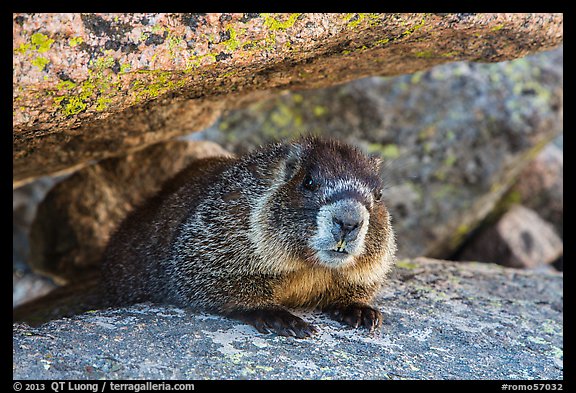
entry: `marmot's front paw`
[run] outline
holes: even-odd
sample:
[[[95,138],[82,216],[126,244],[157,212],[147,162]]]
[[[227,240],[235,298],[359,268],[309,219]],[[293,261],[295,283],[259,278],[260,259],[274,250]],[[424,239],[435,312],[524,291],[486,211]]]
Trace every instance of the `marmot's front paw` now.
[[[256,308],[254,309],[244,310],[236,312],[231,315],[252,325],[261,333],[275,333],[284,336],[293,336],[299,338],[306,338],[317,332],[316,327],[282,308]]]
[[[345,305],[339,304],[330,306],[325,309],[332,318],[339,321],[356,328],[362,325],[369,329],[371,331],[381,327],[382,321],[382,315],[380,311],[366,304],[360,303],[354,303]]]

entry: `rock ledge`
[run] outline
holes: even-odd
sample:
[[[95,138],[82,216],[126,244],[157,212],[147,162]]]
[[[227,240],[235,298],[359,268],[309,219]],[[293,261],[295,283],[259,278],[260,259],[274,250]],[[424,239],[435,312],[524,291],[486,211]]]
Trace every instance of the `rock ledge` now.
[[[20,322],[13,325],[13,379],[352,379],[563,379],[563,277],[562,273],[544,273],[503,268],[493,264],[459,263],[419,258],[400,261],[376,302],[383,312],[385,319],[381,332],[374,334],[361,330],[348,329],[316,312],[296,312],[302,317],[316,324],[320,332],[313,338],[302,340],[258,333],[251,327],[233,320],[203,313],[195,313],[174,307],[142,304],[128,308],[100,310],[49,322],[34,329]]]

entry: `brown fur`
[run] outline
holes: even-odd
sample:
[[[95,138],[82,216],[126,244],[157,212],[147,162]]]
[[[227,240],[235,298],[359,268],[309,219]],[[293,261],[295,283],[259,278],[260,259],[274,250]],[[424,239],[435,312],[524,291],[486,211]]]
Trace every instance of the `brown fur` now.
[[[294,143],[272,145],[240,158],[213,158],[196,161],[166,184],[162,191],[127,217],[110,240],[103,262],[103,276],[112,302],[118,304],[147,300],[165,302],[224,314],[253,324],[259,331],[305,337],[317,331],[314,327],[287,311],[285,307],[319,308],[328,311],[335,318],[353,326],[363,325],[371,329],[381,325],[381,313],[368,304],[382,283],[393,262],[395,249],[394,236],[385,204],[373,198],[381,186],[376,164],[353,147],[334,141],[305,138]],[[341,198],[351,198],[369,214],[368,224],[364,225],[363,252],[340,266],[339,259],[322,260],[310,241],[313,236],[328,236],[327,243],[334,242],[329,232],[321,232],[319,208],[336,209],[333,204]],[[314,191],[307,190],[302,184],[311,175],[323,186]],[[333,200],[323,200],[324,196],[334,195]],[[363,188],[356,191],[355,184]],[[336,187],[331,195],[330,187]]]

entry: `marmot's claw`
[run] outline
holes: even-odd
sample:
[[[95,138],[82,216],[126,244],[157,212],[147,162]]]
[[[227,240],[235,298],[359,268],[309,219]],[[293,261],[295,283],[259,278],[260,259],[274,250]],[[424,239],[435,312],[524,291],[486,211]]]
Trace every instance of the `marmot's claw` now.
[[[240,312],[236,317],[243,320],[248,323],[252,324],[260,333],[275,333],[284,336],[290,336],[300,338],[306,338],[311,336],[317,332],[317,328],[309,323],[298,317],[286,310],[281,308],[258,308],[260,309],[247,310]]]
[[[347,305],[335,305],[326,309],[332,318],[355,328],[362,326],[366,327],[371,331],[381,327],[382,321],[382,315],[380,311],[368,305],[360,303],[355,303]]]

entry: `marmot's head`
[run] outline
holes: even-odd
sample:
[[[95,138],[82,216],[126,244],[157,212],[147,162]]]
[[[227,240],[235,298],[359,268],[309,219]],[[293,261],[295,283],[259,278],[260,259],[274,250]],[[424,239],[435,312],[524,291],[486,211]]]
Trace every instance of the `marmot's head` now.
[[[381,257],[392,236],[388,213],[382,200],[382,181],[379,175],[379,159],[368,157],[356,148],[342,142],[312,138],[305,138],[287,146],[278,174],[271,191],[261,206],[260,218],[266,220],[266,243],[272,248],[282,247],[285,251],[278,254],[280,260],[285,254],[308,262],[334,268],[339,268],[351,265],[362,256]]]

